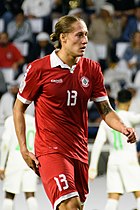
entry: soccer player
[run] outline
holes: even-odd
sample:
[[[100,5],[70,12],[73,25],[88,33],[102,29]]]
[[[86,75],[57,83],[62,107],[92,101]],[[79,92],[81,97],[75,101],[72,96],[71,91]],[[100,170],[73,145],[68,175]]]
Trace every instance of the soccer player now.
[[[89,178],[94,179],[97,174],[97,170],[98,162],[102,147],[107,140],[108,140],[110,148],[110,153],[108,161],[107,172],[107,186],[108,198],[105,210],[114,210],[118,209],[118,203],[120,196],[126,192],[133,192],[136,198],[137,204],[137,210],[140,210],[140,167],[138,161],[137,153],[136,148],[136,144],[127,144],[126,140],[126,136],[109,127],[103,120],[100,124],[95,141],[93,145],[91,156],[89,171]],[[132,96],[130,91],[126,89],[123,89],[118,92],[117,103],[117,112],[120,117],[126,125],[130,127],[134,127],[135,125],[140,124],[140,114],[135,113],[128,110],[130,105]]]
[[[36,189],[38,176],[30,169],[23,159],[21,153],[20,154],[20,149],[15,131],[13,119],[13,116],[11,116],[6,119],[5,123],[4,130],[2,137],[1,149],[0,168],[0,179],[3,180],[3,189],[5,192],[5,196],[2,208],[2,210],[13,210],[14,200],[15,194],[19,194],[20,192],[24,192],[26,197],[27,205],[29,210],[38,210],[38,206],[37,201],[35,197],[35,193]],[[34,151],[34,147],[35,125],[35,121],[33,116],[25,114],[25,119],[27,128],[26,129],[26,136],[27,146],[29,150],[29,151],[33,152]]]
[[[89,99],[94,100],[98,108],[101,115],[106,122],[115,129],[125,134],[128,138],[128,142],[134,143],[136,138],[134,129],[126,127],[115,112],[110,106],[104,85],[101,69],[99,64],[87,58],[83,57],[88,40],[87,36],[88,32],[85,22],[77,17],[68,15],[60,18],[55,26],[55,31],[51,36],[51,40],[55,42],[57,49],[50,54],[29,64],[23,81],[19,89],[19,92],[14,107],[14,119],[16,131],[18,138],[22,155],[27,164],[35,171],[40,173],[41,179],[47,194],[53,206],[54,210],[81,210],[88,194],[88,152],[87,148],[88,142],[88,132],[87,103]],[[35,144],[35,156],[28,151],[26,144],[24,117],[24,112],[32,100],[35,104],[36,131]]]

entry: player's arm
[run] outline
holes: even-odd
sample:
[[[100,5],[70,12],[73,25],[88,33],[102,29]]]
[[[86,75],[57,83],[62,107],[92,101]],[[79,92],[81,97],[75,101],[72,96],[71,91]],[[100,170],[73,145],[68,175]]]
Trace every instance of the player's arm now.
[[[94,179],[97,176],[98,172],[98,163],[102,148],[107,139],[106,131],[103,124],[104,122],[102,121],[99,126],[97,134],[94,142],[92,148],[90,161],[89,170],[89,177],[90,179]]]
[[[21,153],[25,161],[31,169],[32,168],[38,175],[38,165],[39,163],[34,154],[28,151],[26,143],[26,134],[25,129],[26,131],[25,119],[24,114],[26,109],[28,105],[23,103],[18,99],[16,99],[16,100],[13,111],[14,121],[15,129],[19,144]]]
[[[106,101],[96,102],[95,103],[99,112],[101,116],[107,124],[107,125],[113,129],[118,131],[122,133],[126,136],[127,136],[128,140],[127,141],[131,143],[134,143],[136,140],[136,134],[134,129],[133,128],[129,128],[124,124],[115,111],[116,110],[113,110],[108,100],[104,100]]]

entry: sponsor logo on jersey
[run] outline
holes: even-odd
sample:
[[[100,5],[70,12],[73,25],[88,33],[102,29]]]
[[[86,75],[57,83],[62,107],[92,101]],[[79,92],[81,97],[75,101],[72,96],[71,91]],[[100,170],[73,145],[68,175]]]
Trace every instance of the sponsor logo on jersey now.
[[[61,79],[51,79],[51,82],[54,83],[63,83],[63,80]]]
[[[82,86],[84,87],[88,87],[89,85],[89,79],[87,77],[83,76],[81,79]]]

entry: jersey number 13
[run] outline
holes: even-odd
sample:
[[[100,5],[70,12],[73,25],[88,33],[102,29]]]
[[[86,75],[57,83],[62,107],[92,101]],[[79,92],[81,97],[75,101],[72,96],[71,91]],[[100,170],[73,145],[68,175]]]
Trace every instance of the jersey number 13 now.
[[[67,106],[75,106],[77,101],[77,91],[73,90],[67,90]]]

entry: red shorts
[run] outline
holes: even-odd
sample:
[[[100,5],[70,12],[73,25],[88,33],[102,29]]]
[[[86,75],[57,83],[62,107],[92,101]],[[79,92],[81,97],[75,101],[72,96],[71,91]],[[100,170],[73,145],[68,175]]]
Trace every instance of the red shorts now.
[[[85,202],[88,192],[88,164],[83,163],[75,159],[69,158],[57,153],[53,154],[49,154],[42,156],[38,157],[40,164],[39,170],[42,182],[47,195],[51,202],[53,206],[54,210],[56,209],[59,204],[63,201],[72,197],[79,196],[82,203]]]

